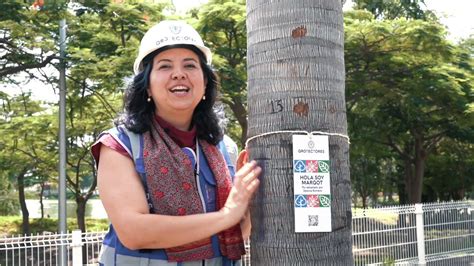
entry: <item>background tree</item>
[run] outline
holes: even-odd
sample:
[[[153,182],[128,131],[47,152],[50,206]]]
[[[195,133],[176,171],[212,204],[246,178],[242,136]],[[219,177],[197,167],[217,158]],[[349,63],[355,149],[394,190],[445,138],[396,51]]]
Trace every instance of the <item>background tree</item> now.
[[[57,52],[55,41],[57,37],[58,25],[59,17],[63,14],[64,6],[55,1],[49,1],[47,8],[40,10],[32,9],[27,1],[3,1],[0,10],[0,81],[15,83],[18,74],[22,74],[22,79],[31,79],[38,75],[32,70],[43,68],[52,63],[56,56]]]
[[[344,88],[344,45],[342,5],[340,1],[331,0],[302,2],[286,1],[258,1],[248,0],[247,4],[248,58],[248,75],[249,137],[281,130],[293,130],[320,131],[347,134]],[[352,255],[349,162],[349,145],[346,138],[329,136],[329,149],[331,165],[332,233],[295,233],[293,181],[293,170],[291,133],[271,135],[257,138],[249,143],[248,149],[252,158],[258,161],[263,168],[259,190],[251,207],[252,215],[251,256],[252,264],[260,265],[353,265]]]
[[[90,3],[76,9],[80,12],[79,16],[71,17],[69,22],[68,57],[68,93],[67,98],[68,156],[67,187],[72,193],[77,204],[76,214],[79,229],[85,231],[85,218],[87,201],[92,197],[96,189],[97,182],[94,162],[90,154],[90,147],[100,132],[112,126],[112,120],[120,110],[120,106],[123,88],[126,84],[126,78],[132,75],[132,63],[136,54],[140,39],[150,24],[162,19],[161,11],[166,5],[152,5],[144,3],[130,4],[114,4]]]
[[[12,182],[9,174],[10,164],[10,158],[8,153],[2,152],[0,155],[0,216],[16,215],[19,213],[20,209],[18,198],[14,193],[14,186]],[[5,118],[4,108],[2,108],[0,122],[0,132],[4,132]],[[0,140],[0,150],[5,151],[8,149],[8,143]],[[6,95],[0,92],[1,98],[0,103],[3,105]]]
[[[423,202],[431,202],[439,200],[443,201],[462,200],[468,197],[473,198],[472,191],[474,191],[474,145],[471,143],[462,143],[451,139],[444,142],[435,153],[428,159],[427,163],[426,180],[424,183],[424,192]]]
[[[375,20],[371,14],[360,12],[350,12],[346,16],[346,56],[347,68],[348,108],[351,123],[350,134],[357,135],[367,143],[373,143],[390,148],[403,168],[404,175],[403,186],[405,191],[398,191],[401,196],[406,194],[407,198],[400,197],[400,203],[414,203],[421,202],[423,179],[427,159],[446,138],[471,140],[473,132],[469,128],[474,120],[472,111],[468,108],[472,102],[472,69],[468,71],[455,65],[460,55],[446,39],[444,27],[434,21],[396,19],[392,20]]]
[[[388,20],[397,18],[416,19],[420,19],[424,20],[428,17],[432,17],[433,13],[429,10],[425,10],[426,5],[424,0],[354,0],[355,5],[354,6],[355,9],[364,9],[370,12],[378,19],[388,19]]]
[[[77,204],[76,213],[80,229],[85,230],[84,216],[87,201],[96,189],[96,180],[94,163],[89,153],[89,148],[99,133],[112,125],[112,120],[120,109],[120,100],[127,77],[131,77],[133,60],[136,54],[140,38],[149,27],[157,21],[163,19],[162,10],[168,5],[142,3],[126,4],[100,3],[87,0],[83,5],[76,3],[66,11],[66,5],[45,5],[39,10],[32,9],[28,5],[20,3],[12,4],[5,4],[5,9],[10,7],[11,11],[20,16],[4,17],[0,20],[7,30],[3,32],[6,39],[15,41],[16,48],[25,50],[31,54],[15,57],[19,52],[5,46],[3,54],[5,74],[9,74],[7,82],[12,83],[22,78],[26,74],[32,80],[45,81],[57,87],[57,79],[53,70],[38,71],[38,65],[28,63],[46,53],[55,59],[59,17],[66,17],[68,22],[68,35],[67,80],[68,84],[67,107],[67,126],[68,130],[67,143],[68,156],[67,183],[68,190],[73,194]],[[56,118],[40,127],[53,139],[57,139],[57,131],[51,132],[58,128],[57,115],[57,107],[49,106],[49,113]],[[29,122],[26,118],[16,123],[7,124],[14,133],[13,127],[22,128],[27,135],[38,131],[35,124],[25,128],[24,124]],[[40,172],[36,165],[23,164],[25,176]],[[52,161],[58,161],[57,152],[45,149]],[[25,150],[24,154],[33,158],[32,150]],[[30,145],[33,140],[25,137],[25,145]],[[30,109],[35,107],[29,102],[24,104]],[[30,23],[34,24],[31,28],[21,30],[24,26],[28,27]],[[32,112],[32,116],[38,117],[39,111]],[[56,172],[56,165],[53,169],[49,169],[50,174]],[[53,141],[54,147],[57,151],[57,141]],[[24,208],[23,214],[27,215],[25,203]],[[49,61],[54,65],[57,61]],[[21,60],[28,58],[27,62]],[[87,182],[89,187],[84,187]],[[27,216],[24,221],[29,221]],[[46,131],[44,127],[50,127]],[[12,76],[17,73],[18,77]]]
[[[2,152],[2,165],[4,173],[14,179],[22,214],[22,232],[28,235],[30,231],[29,224],[29,212],[26,203],[25,188],[34,184],[37,179],[39,173],[53,170],[54,162],[49,156],[56,151],[56,141],[50,131],[51,117],[45,110],[45,108],[40,106],[40,102],[31,100],[29,93],[10,98],[5,95],[1,100],[3,107],[0,126],[3,133],[0,142],[3,147]]]
[[[376,202],[377,198],[377,193],[382,190],[383,181],[381,180],[384,176],[382,171],[385,166],[383,163],[383,157],[379,157],[378,154],[373,152],[373,150],[365,150],[368,146],[352,146],[350,151],[351,159],[351,172],[352,190],[361,200],[362,208],[368,208],[368,200],[371,199]],[[357,201],[355,201],[353,206],[357,207]]]

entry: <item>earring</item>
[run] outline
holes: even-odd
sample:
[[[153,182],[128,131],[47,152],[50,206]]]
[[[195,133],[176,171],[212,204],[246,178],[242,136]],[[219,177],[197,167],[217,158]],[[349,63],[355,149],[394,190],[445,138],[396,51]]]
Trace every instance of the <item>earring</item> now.
[[[148,95],[147,102],[151,102],[151,97],[149,96]]]
[[[204,95],[203,94],[202,100],[206,100],[206,96]]]

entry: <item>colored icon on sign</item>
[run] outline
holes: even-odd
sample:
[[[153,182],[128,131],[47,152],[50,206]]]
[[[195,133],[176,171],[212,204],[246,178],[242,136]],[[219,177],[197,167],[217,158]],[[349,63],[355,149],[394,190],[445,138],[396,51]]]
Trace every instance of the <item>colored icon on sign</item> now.
[[[307,195],[308,207],[319,207],[320,205],[320,201],[318,195]]]
[[[305,161],[303,160],[297,160],[295,161],[294,162],[294,171],[298,173],[302,173],[306,172],[306,168]]]
[[[314,160],[307,160],[306,163],[306,168],[308,173],[317,173],[318,171],[318,161]]]
[[[307,207],[307,201],[305,196],[303,195],[295,195],[295,207]]]
[[[329,173],[330,171],[329,161],[318,161],[318,166],[320,174],[321,173]]]
[[[321,207],[329,207],[331,206],[331,202],[330,195],[319,195],[319,198]]]

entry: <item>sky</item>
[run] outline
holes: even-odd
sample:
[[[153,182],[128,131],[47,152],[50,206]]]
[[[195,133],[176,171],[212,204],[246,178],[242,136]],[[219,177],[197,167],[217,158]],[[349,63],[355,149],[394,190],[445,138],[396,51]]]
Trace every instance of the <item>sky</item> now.
[[[455,40],[459,40],[459,38],[466,38],[470,36],[468,35],[474,34],[474,18],[473,14],[474,8],[474,0],[424,0],[428,8],[434,10],[441,19],[442,23],[448,26],[448,29],[450,33],[450,37]]]
[[[470,34],[474,34],[474,16],[472,12],[474,9],[474,0],[425,0],[427,8],[435,11],[440,18],[442,23],[447,26],[449,33],[448,38],[454,41],[457,41],[462,38],[467,38]],[[171,0],[175,5],[178,12],[182,13],[191,8],[207,2],[209,0]],[[40,89],[32,89],[35,98],[39,100],[54,101],[59,97],[53,94],[53,89],[49,88],[38,90]],[[10,87],[6,92],[18,94],[20,89],[18,87]],[[44,87],[44,85],[38,83],[36,84],[29,84],[23,87]],[[347,0],[344,9],[349,9],[352,4],[352,0]],[[0,88],[5,91],[6,89],[3,85]],[[51,92],[46,94],[45,91]]]

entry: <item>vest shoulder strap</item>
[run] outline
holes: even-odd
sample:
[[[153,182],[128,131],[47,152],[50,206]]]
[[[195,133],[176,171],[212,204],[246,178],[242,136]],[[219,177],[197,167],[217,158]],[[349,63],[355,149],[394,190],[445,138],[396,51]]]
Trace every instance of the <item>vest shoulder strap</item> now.
[[[141,141],[140,134],[135,133],[129,130],[128,130],[125,126],[121,125],[117,127],[117,130],[120,131],[126,135],[129,139],[130,143],[130,147],[129,148],[131,153],[131,157],[136,165],[136,162],[141,156],[140,152],[141,148]]]
[[[129,130],[123,125],[120,125],[112,129],[110,133],[114,134],[114,133],[118,135],[118,138],[123,138],[122,145],[124,145],[133,160],[136,170],[139,176],[144,189],[149,207],[150,212],[153,212],[153,207],[148,189],[146,174],[144,171],[144,168],[142,154],[143,139],[141,134],[135,133]]]
[[[232,161],[231,162],[230,156],[227,150],[224,140],[222,140],[218,143],[217,147],[223,156],[226,162],[228,168],[231,175],[232,181],[235,175],[235,167],[236,167]]]

